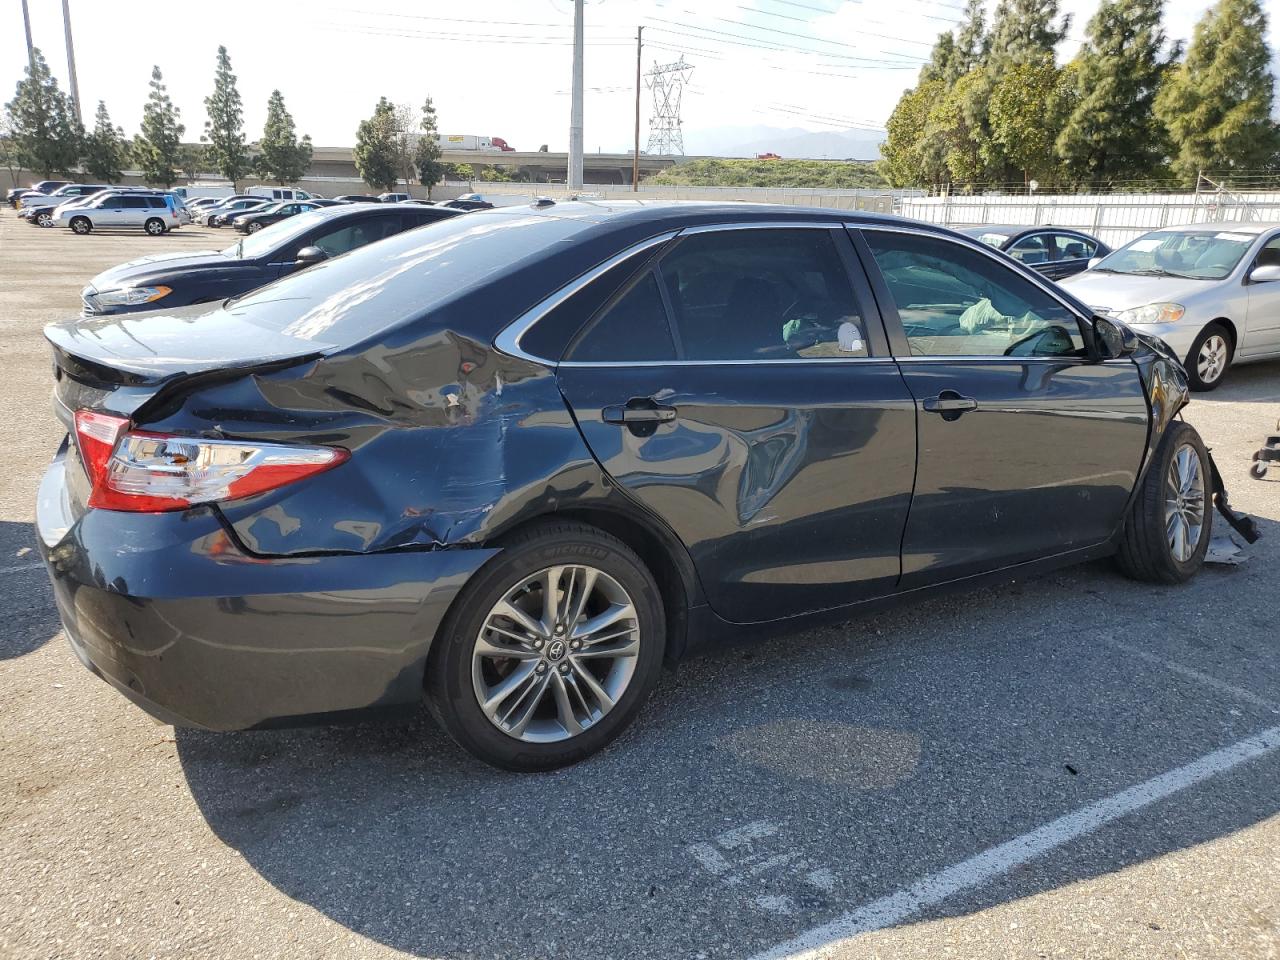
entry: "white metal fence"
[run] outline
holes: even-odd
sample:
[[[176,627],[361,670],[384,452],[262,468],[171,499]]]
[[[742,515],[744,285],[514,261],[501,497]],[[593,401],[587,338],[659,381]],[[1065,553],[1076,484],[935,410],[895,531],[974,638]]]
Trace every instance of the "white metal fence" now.
[[[578,194],[612,200],[637,199],[744,201],[891,213],[894,208],[894,196],[888,189],[859,189],[660,186],[641,183],[637,192],[628,185],[604,184],[586,184]],[[565,184],[490,182],[476,181],[471,188],[483,195],[538,195],[559,199],[570,194]]]
[[[1151,194],[916,197],[902,198],[898,212],[907,217],[958,227],[991,224],[1059,225],[1083,229],[1114,247],[1156,228],[1183,224],[1220,221],[1249,222],[1280,221],[1280,192],[1250,193]]]

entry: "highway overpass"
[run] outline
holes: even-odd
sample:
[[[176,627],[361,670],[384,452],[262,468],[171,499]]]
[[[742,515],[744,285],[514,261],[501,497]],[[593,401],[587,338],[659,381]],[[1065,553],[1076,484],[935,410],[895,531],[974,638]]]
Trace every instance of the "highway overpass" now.
[[[505,168],[521,173],[520,179],[530,182],[564,182],[567,177],[567,154],[535,151],[485,152],[445,149],[442,158],[445,163],[471,165],[477,169],[486,166]],[[631,184],[632,154],[584,154],[584,182],[594,184]],[[314,147],[309,177],[359,179],[355,169],[352,147]],[[641,179],[682,162],[700,158],[690,157],[640,155]]]

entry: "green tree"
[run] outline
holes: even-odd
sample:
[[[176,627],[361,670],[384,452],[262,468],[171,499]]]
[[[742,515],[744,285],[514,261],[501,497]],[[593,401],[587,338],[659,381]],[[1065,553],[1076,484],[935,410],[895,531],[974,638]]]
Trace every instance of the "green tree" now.
[[[421,132],[417,141],[414,160],[420,183],[426,186],[429,198],[433,186],[442,180],[446,172],[446,165],[442,160],[442,151],[439,145],[436,110],[429,96],[423,105],[420,126]]]
[[[154,66],[150,83],[151,92],[144,108],[140,132],[133,142],[132,153],[147,182],[172,186],[178,176],[176,168],[180,163],[181,139],[186,127],[180,122],[180,111],[173,104],[162,81],[162,75],[158,66]]]
[[[1035,178],[1046,184],[1056,179],[1055,135],[1060,126],[1055,119],[1063,115],[1074,94],[1065,78],[1065,72],[1057,68],[1050,57],[1011,66],[993,87],[989,104],[989,117],[993,138],[1000,150],[1000,155],[1021,172],[1024,184]]]
[[[1105,0],[1087,25],[1087,41],[1074,63],[1078,99],[1056,140],[1056,150],[1071,181],[1098,191],[1118,179],[1134,180],[1151,177],[1160,169],[1169,150],[1167,131],[1155,114],[1155,100],[1171,63],[1171,56],[1165,54],[1166,39],[1161,23],[1163,0]]]
[[[359,124],[354,151],[355,166],[362,179],[371,186],[388,192],[394,190],[399,175],[398,163],[396,107],[383,96],[376,105],[373,115]]]
[[[942,165],[942,179],[961,185],[971,193],[987,176],[988,158],[992,151],[987,122],[987,109],[990,86],[988,77],[981,66],[975,66],[960,78],[951,89],[934,100],[927,118],[925,152],[931,166]]]
[[[214,91],[204,101],[208,117],[201,140],[208,143],[207,160],[238,192],[238,181],[252,169],[243,131],[243,106],[227,48],[218,46]]]
[[[965,70],[960,67],[955,35],[949,31],[943,31],[938,37],[930,52],[930,60],[920,69],[919,82],[927,82],[933,80],[940,80],[949,85]]]
[[[1190,181],[1202,170],[1228,171],[1272,166],[1280,145],[1276,124],[1271,119],[1275,83],[1268,69],[1270,54],[1265,41],[1268,19],[1257,0],[1221,0],[1197,24],[1185,60],[1171,72],[1155,100],[1156,115],[1165,123],[1175,146],[1173,170]]]
[[[193,181],[198,179],[202,173],[209,169],[208,157],[206,147],[200,144],[182,144],[179,149],[175,169],[180,177]]]
[[[309,136],[297,139],[294,120],[285,106],[280,90],[274,90],[269,99],[266,120],[256,159],[256,167],[261,177],[283,184],[296,182],[304,176],[310,167],[313,150]]]
[[[955,80],[971,70],[984,64],[989,50],[990,38],[987,32],[984,0],[967,0],[963,18],[960,23],[955,42],[955,50],[957,73]]]
[[[932,103],[946,88],[941,79],[926,80],[902,95],[886,123],[886,138],[880,147],[881,158],[878,164],[878,172],[893,187],[918,187],[927,185],[928,181],[921,151],[923,134]]]
[[[113,125],[104,101],[99,101],[96,112],[94,130],[86,136],[83,161],[86,172],[95,180],[111,184],[117,183],[122,178],[122,168],[128,155],[128,146],[122,128]]]
[[[1070,24],[1070,16],[1064,16],[1058,23],[1058,0],[999,0],[993,19],[986,62],[993,85],[1001,79],[1006,71],[1014,66],[1053,58],[1055,47],[1066,37]]]
[[[46,178],[58,173],[67,174],[78,162],[82,151],[83,129],[76,117],[70,98],[59,90],[58,85],[40,51],[35,49],[24,79],[17,84],[14,99],[4,107],[11,118],[13,151],[19,166],[33,171]]]

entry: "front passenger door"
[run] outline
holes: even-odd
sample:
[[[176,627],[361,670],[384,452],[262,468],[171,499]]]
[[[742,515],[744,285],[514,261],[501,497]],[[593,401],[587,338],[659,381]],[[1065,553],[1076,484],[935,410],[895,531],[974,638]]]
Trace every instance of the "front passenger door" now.
[[[1130,359],[1100,362],[1088,354],[1079,318],[1057,298],[993,254],[933,233],[865,228],[862,247],[891,342],[918,409],[918,462],[915,490],[903,540],[903,589],[950,580],[1105,542],[1119,529],[1145,448],[1148,420],[1146,397],[1136,366]]]

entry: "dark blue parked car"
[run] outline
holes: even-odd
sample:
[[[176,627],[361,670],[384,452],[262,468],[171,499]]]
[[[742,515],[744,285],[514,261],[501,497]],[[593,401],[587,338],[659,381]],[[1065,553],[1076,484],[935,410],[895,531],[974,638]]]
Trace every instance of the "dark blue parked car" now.
[[[1134,578],[1178,583],[1198,571],[1209,543],[1216,475],[1196,430],[1175,418],[1189,395],[1179,360],[992,249],[941,228],[873,215],[752,205],[571,203],[469,213],[335,258],[220,306],[91,319],[46,328],[56,358],[56,408],[69,431],[38,493],[38,533],[71,646],[88,667],[162,720],[223,730],[302,722],[378,708],[429,706],[456,741],[488,762],[523,771],[572,763],[603,747],[634,718],[668,662],[717,640],[918,597],[927,589],[1013,576],[1112,554]],[[431,215],[436,209],[392,205],[388,217]]]

